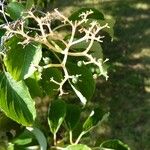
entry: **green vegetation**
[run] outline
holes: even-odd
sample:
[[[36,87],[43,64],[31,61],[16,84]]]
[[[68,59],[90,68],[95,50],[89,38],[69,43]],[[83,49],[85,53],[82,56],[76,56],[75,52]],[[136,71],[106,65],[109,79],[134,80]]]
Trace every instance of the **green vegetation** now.
[[[150,5],[148,1],[144,0],[140,2],[136,0],[117,1],[109,0],[104,1],[94,0],[85,0],[81,1],[77,0],[51,0],[47,1],[37,0],[30,0],[24,1],[10,0],[9,2],[1,3],[0,30],[1,43],[0,54],[0,150],[18,150],[34,148],[43,150],[50,149],[77,150],[88,150],[92,149],[101,150],[111,149],[118,150],[149,150],[150,146],[149,141],[150,135],[149,122],[150,110],[149,112],[150,88],[150,53],[149,49],[150,37],[149,29],[150,23],[149,11]],[[49,10],[51,13],[44,13]],[[31,10],[32,6],[36,9]]]

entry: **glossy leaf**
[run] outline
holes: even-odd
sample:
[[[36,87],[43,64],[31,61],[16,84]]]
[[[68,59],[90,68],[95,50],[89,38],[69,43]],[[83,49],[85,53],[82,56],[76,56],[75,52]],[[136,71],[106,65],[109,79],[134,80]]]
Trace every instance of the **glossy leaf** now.
[[[30,126],[34,120],[36,115],[36,111],[35,108],[34,103],[29,93],[28,89],[24,83],[23,81],[16,82],[10,75],[10,74],[6,72],[4,75],[4,73],[0,73],[0,109],[9,117],[15,121],[25,126]]]
[[[12,75],[15,80],[20,80],[25,79],[29,77],[36,71],[36,67],[34,66],[38,66],[38,65],[40,61],[42,56],[41,45],[34,43],[29,44],[23,48],[24,47],[20,44],[17,44],[22,41],[18,38],[14,36],[6,43],[6,47],[8,48],[9,46],[9,50],[8,51],[5,59],[4,62],[8,72]]]
[[[128,145],[125,144],[119,140],[115,139],[113,140],[104,141],[100,146],[100,150],[110,150],[108,149],[113,150],[130,150],[130,147],[129,149]]]
[[[89,100],[91,99],[94,93],[95,89],[95,82],[92,75],[91,71],[85,66],[78,67],[77,65],[72,63],[68,63],[67,66],[68,70],[70,75],[79,75],[77,83],[74,84],[72,81],[70,81],[73,86],[72,87],[75,92],[80,99],[82,103],[83,102],[84,104],[84,101]],[[83,100],[84,99],[86,100]]]
[[[87,146],[82,144],[77,144],[75,145],[70,145],[63,149],[64,150],[90,150],[92,149]]]
[[[104,16],[101,12],[94,8],[82,8],[72,14],[69,18],[69,19],[73,21],[77,20],[81,20],[81,18],[79,17],[81,13],[88,11],[92,11],[91,10],[94,12],[87,17],[93,19],[94,19],[98,20],[96,19],[104,20]]]
[[[56,134],[64,120],[66,113],[66,105],[64,101],[62,100],[53,100],[50,106],[48,116],[48,120],[51,132],[54,134]]]
[[[36,138],[39,143],[40,147],[40,150],[47,150],[47,141],[44,135],[38,128],[34,127],[27,127],[27,131],[28,130],[34,134]]]
[[[105,113],[99,108],[97,108],[93,110],[83,125],[83,131],[87,131],[86,132],[90,130],[98,124],[98,123],[103,121],[103,119],[108,117],[109,115],[109,113]]]
[[[50,81],[50,80],[52,77],[55,81],[60,82],[61,82],[62,77],[63,79],[62,73],[59,69],[55,68],[48,68],[44,70],[43,70],[41,78],[42,78],[40,82],[43,89],[46,93],[46,94],[51,96],[51,97],[58,93],[58,90],[57,90],[59,87],[60,86]]]
[[[12,2],[8,4],[6,9],[8,14],[9,14],[10,18],[14,20],[16,20],[20,18],[22,14],[22,13],[25,9],[23,5],[20,3],[16,2]]]
[[[68,104],[67,107],[67,111],[65,119],[66,124],[70,131],[71,130],[72,131],[76,126],[80,118],[80,115],[81,111],[80,107],[74,104]]]

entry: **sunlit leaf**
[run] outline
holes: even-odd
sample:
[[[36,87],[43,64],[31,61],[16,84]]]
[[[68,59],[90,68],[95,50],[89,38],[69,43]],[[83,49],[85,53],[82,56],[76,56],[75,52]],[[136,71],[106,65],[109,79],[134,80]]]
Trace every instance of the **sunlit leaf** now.
[[[10,4],[9,2],[6,8],[7,13],[9,14],[11,19],[16,20],[20,18],[22,14],[22,13],[25,9],[23,5],[21,3],[15,2],[11,2]]]
[[[7,53],[6,57],[4,61],[6,67],[8,72],[12,75],[15,80],[20,80],[25,79],[29,77],[36,71],[36,67],[34,66],[38,66],[38,65],[40,61],[42,56],[41,45],[34,43],[29,44],[24,47],[20,44],[17,44],[22,41],[18,38],[14,36],[6,43],[6,47],[9,49]]]
[[[36,111],[35,108],[34,103],[29,93],[28,89],[24,83],[23,81],[16,82],[10,75],[9,73],[5,72],[5,75],[4,73],[0,73],[0,109],[9,117],[15,121],[25,126],[30,126],[34,120],[36,115]]]
[[[86,145],[80,144],[76,144],[78,145],[70,145],[63,149],[64,150],[91,150],[91,148],[90,148]]]

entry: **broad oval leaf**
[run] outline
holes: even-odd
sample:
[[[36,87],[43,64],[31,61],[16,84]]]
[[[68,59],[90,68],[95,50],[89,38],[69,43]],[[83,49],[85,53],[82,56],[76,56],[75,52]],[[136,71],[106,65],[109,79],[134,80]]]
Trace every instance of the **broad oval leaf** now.
[[[130,150],[130,147],[129,149],[128,145],[125,144],[119,140],[116,139],[112,140],[104,141],[100,146],[100,150]]]
[[[95,108],[97,109],[94,109],[86,120],[83,125],[83,131],[87,132],[97,125],[98,123],[104,121],[102,120],[108,118],[109,114],[110,113],[105,113],[99,108]]]
[[[34,120],[36,116],[36,112],[34,104],[34,102],[31,97],[28,90],[27,86],[25,85],[23,81],[16,82],[10,75],[9,73],[5,72],[5,75],[4,73],[0,73],[0,109],[9,117],[15,121],[25,126],[30,126]]]
[[[81,111],[80,107],[74,104],[68,104],[67,107],[67,111],[65,119],[66,124],[68,128],[68,129],[72,131],[76,126],[80,118],[80,115]]]
[[[20,39],[15,36],[14,36],[6,43],[6,47],[9,49],[5,58],[4,62],[8,72],[12,75],[15,80],[20,80],[25,79],[29,77],[36,71],[36,67],[34,66],[38,66],[39,63],[41,59],[42,55],[41,45],[40,45],[36,43],[32,43],[27,45],[23,48],[24,47],[20,44],[17,43],[22,42]]]
[[[104,20],[104,16],[101,12],[94,8],[82,8],[78,10],[72,14],[72,15],[68,18],[73,21],[77,20],[81,20],[81,18],[79,17],[81,13],[83,13],[87,11],[92,11],[94,12],[87,17],[93,19],[99,20],[97,19]]]
[[[84,98],[86,99],[83,101],[89,100],[91,99],[94,93],[95,89],[95,82],[92,75],[91,71],[85,66],[78,67],[77,65],[70,62],[67,65],[68,71],[70,75],[79,75],[77,83],[72,83],[72,81],[70,81],[73,86],[72,87],[75,92],[80,99],[82,103],[82,100]],[[82,99],[81,98],[82,96]]]
[[[63,149],[66,150],[91,150],[91,148],[90,148],[86,145],[81,144],[78,144],[74,145],[70,145]]]
[[[43,89],[48,96],[49,94],[51,98],[52,97],[58,93],[58,90],[57,90],[59,87],[60,86],[50,81],[50,80],[52,77],[55,81],[60,82],[61,82],[62,77],[63,79],[62,73],[59,69],[55,68],[48,68],[43,70],[41,78],[42,78],[40,81],[40,83]]]
[[[12,2],[8,4],[6,10],[9,15],[11,19],[16,20],[20,18],[22,14],[22,13],[25,9],[23,5],[20,3],[16,2]]]
[[[50,105],[50,106],[48,114],[48,124],[49,122],[50,129],[53,134],[56,134],[64,120],[66,113],[66,103],[62,100],[53,100]]]

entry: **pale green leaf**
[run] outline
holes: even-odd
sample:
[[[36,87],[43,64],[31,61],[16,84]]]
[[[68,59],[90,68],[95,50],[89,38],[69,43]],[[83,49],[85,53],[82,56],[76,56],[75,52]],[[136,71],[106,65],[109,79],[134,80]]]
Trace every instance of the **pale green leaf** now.
[[[91,148],[90,148],[86,145],[81,144],[77,144],[75,145],[70,145],[63,149],[64,150],[91,150]]]
[[[16,2],[12,2],[8,4],[6,8],[7,13],[9,14],[11,19],[16,20],[20,18],[22,14],[22,13],[25,9],[23,5],[20,3]]]
[[[40,150],[47,150],[47,141],[44,135],[38,128],[34,127],[27,127],[27,131],[28,130],[33,133],[38,141],[40,146]]]

